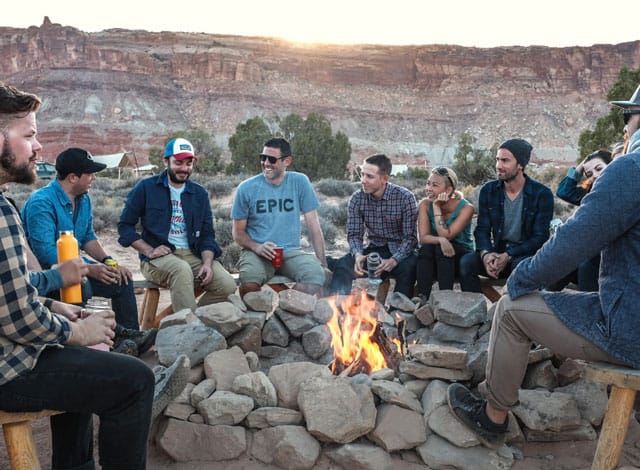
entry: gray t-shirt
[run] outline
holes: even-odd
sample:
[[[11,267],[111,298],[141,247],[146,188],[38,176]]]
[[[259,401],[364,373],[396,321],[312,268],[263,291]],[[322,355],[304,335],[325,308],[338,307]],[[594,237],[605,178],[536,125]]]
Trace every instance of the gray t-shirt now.
[[[521,190],[517,197],[512,202],[505,192],[504,199],[504,212],[503,239],[508,242],[518,244],[521,242],[522,224],[522,219],[523,197]]]
[[[307,175],[291,171],[286,171],[284,181],[278,186],[271,185],[261,173],[242,182],[237,188],[232,207],[231,216],[232,220],[240,220],[247,219],[246,232],[255,241],[259,243],[271,241],[287,250],[300,248],[301,223],[300,216],[318,208],[319,201]]]

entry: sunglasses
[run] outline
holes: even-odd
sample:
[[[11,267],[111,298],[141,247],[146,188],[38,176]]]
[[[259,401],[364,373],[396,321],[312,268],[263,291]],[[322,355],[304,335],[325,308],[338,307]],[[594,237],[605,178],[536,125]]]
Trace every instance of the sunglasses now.
[[[632,115],[639,114],[640,114],[640,110],[625,110],[623,113],[623,118],[625,126],[628,123]]]
[[[260,154],[260,158],[261,162],[266,162],[264,161],[268,160],[270,164],[276,164],[277,161],[288,157],[286,156],[276,157],[268,155],[262,154]]]
[[[448,179],[452,187],[454,187],[455,186],[452,179],[451,178],[447,169],[448,168],[442,167],[437,167],[432,170],[432,173],[437,174]]]

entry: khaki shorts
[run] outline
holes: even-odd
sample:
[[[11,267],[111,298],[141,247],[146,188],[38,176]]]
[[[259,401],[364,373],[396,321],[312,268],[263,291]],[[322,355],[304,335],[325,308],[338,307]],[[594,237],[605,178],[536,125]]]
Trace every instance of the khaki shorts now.
[[[285,276],[299,283],[320,285],[324,285],[325,279],[324,269],[314,254],[306,253],[299,249],[286,250],[284,254],[283,266],[277,269],[272,266],[271,261],[259,256],[250,250],[243,249],[238,263],[239,273],[239,278],[241,283],[254,283],[263,285],[276,274]]]

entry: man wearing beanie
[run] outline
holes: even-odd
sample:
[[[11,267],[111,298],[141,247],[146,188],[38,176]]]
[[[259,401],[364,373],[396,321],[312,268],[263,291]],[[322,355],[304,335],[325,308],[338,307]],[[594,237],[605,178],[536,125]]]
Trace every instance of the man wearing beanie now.
[[[496,157],[496,169],[497,179],[487,182],[482,188],[479,195],[477,224],[474,234],[477,250],[462,257],[460,267],[460,279],[462,291],[481,292],[479,275],[487,276],[495,279],[508,277],[517,264],[525,258],[534,255],[549,237],[549,225],[553,215],[553,194],[548,187],[528,177],[524,171],[530,159],[532,148],[531,144],[524,139],[514,138],[503,142],[498,149]]]

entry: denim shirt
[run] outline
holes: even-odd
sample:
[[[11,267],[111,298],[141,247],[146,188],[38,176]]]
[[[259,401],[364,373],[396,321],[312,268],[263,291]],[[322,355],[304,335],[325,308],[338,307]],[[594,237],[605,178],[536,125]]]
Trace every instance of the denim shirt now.
[[[640,193],[636,188],[640,175],[640,153],[634,153],[614,160],[600,176],[572,216],[558,228],[554,236],[532,257],[524,260],[516,267],[507,282],[509,296],[513,299],[547,286],[576,269],[580,262],[601,254],[599,292],[555,292],[543,293],[544,300],[557,316],[568,328],[602,348],[611,355],[636,368],[640,368],[640,316],[637,311],[640,300]]]
[[[31,248],[43,269],[49,269],[52,265],[57,263],[57,248],[56,244],[60,231],[72,231],[81,249],[88,242],[97,239],[93,226],[92,205],[91,200],[88,194],[77,196],[75,202],[75,211],[69,198],[57,179],[52,181],[46,186],[33,193],[26,202],[21,213],[24,229]]]
[[[524,257],[533,255],[549,237],[549,225],[553,215],[554,206],[553,195],[549,188],[525,175],[525,183],[523,189],[523,207],[521,235],[522,243],[507,247],[502,238],[504,221],[504,183],[499,180],[490,181],[482,187],[479,195],[477,224],[474,235],[478,252],[484,250],[502,252],[506,252],[512,257]]]
[[[563,200],[576,206],[580,205],[582,199],[587,192],[587,190],[579,186],[578,187],[579,177],[574,167],[571,167],[565,177],[559,184],[556,195]]]
[[[119,242],[122,246],[127,247],[137,240],[142,239],[154,248],[160,245],[165,245],[175,251],[175,247],[168,240],[172,211],[167,172],[165,171],[159,175],[150,177],[138,182],[130,192],[128,196],[118,224]],[[215,240],[215,234],[213,226],[213,218],[208,194],[204,187],[188,179],[181,195],[182,207],[186,224],[189,249],[200,258],[202,251],[208,250],[214,252],[214,259],[222,256],[222,251]],[[142,232],[138,233],[135,226],[140,220],[142,227]],[[141,254],[140,259],[147,262],[148,258]]]

